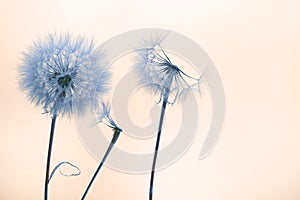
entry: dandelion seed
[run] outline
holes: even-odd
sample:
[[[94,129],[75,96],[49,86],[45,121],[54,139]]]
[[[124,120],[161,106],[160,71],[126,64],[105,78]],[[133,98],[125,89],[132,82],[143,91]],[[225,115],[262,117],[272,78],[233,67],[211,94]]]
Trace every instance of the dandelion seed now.
[[[86,189],[81,199],[82,200],[84,200],[86,196],[96,177],[100,171],[105,161],[115,144],[119,137],[119,136],[122,131],[122,129],[117,126],[117,125],[112,118],[110,112],[110,106],[108,103],[104,103],[102,100],[101,109],[102,110],[99,117],[99,123],[103,123],[104,124],[113,130],[113,136],[109,146],[98,167],[95,172]]]
[[[83,114],[88,110],[98,106],[94,100],[108,91],[108,81],[110,77],[109,71],[105,68],[104,55],[100,50],[95,48],[93,41],[88,41],[82,37],[74,37],[68,33],[66,34],[50,34],[43,40],[39,40],[33,43],[29,48],[27,52],[23,54],[23,61],[19,69],[20,77],[20,87],[26,94],[28,99],[37,107],[42,107],[45,113],[49,113],[52,118],[48,152],[46,169],[45,188],[44,199],[48,199],[48,190],[49,172],[51,156],[55,125],[57,116],[62,116],[74,114],[80,115]]]
[[[199,78],[195,78],[182,71],[180,67],[171,62],[171,60],[167,54],[161,46],[164,37],[159,38],[153,38],[148,41],[141,42],[142,48],[136,50],[136,54],[135,61],[134,70],[136,73],[139,83],[145,87],[149,92],[160,95],[159,96],[158,104],[162,101],[162,106],[155,148],[151,174],[149,193],[149,200],[152,200],[153,196],[153,189],[155,169],[159,146],[165,112],[167,105],[169,104],[173,105],[179,98],[182,99],[192,90],[197,89],[198,87],[201,76]],[[169,100],[173,97],[172,101]],[[190,82],[194,82],[191,85]]]

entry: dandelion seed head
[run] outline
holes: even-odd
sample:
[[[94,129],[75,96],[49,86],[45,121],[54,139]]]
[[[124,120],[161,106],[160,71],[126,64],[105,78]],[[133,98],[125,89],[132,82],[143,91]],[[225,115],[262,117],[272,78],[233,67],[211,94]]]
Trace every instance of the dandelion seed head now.
[[[161,43],[165,37],[159,37],[154,39],[153,36],[150,40],[146,40],[140,43],[141,48],[138,48],[135,52],[135,63],[133,69],[136,73],[140,85],[152,93],[160,95],[160,99],[171,96],[173,97],[173,101],[167,101],[172,104],[179,98],[183,98],[186,97],[190,90],[195,89],[198,84],[190,84],[191,80],[198,83],[200,78],[195,78],[190,76],[181,70],[177,65],[173,64],[167,54],[161,46]]]
[[[98,116],[99,120],[98,121],[103,123],[107,125],[109,127],[115,130],[122,132],[122,130],[115,122],[111,116],[111,107],[108,101],[101,101],[100,111],[98,112]]]
[[[64,34],[48,34],[45,39],[41,39],[33,43],[23,55],[22,63],[19,68],[20,78],[19,82],[21,90],[25,92],[28,98],[35,106],[42,107],[46,113],[50,113],[52,116],[61,115],[80,114],[84,113],[86,109],[96,107],[96,98],[104,94],[108,91],[108,82],[110,77],[110,73],[106,68],[105,57],[101,50],[97,49],[93,41],[89,41],[82,37],[73,37],[70,33]]]

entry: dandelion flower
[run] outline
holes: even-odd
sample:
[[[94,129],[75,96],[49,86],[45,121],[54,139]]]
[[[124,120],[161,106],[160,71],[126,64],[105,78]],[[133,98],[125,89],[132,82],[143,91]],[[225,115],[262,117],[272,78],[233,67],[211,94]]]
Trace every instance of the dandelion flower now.
[[[20,78],[20,87],[26,94],[28,99],[37,107],[42,107],[45,113],[49,113],[52,118],[47,161],[45,184],[45,194],[44,198],[47,199],[48,191],[49,171],[52,147],[56,118],[60,116],[75,114],[82,115],[86,110],[97,106],[94,100],[105,93],[108,89],[108,81],[110,77],[109,71],[105,68],[104,55],[99,49],[95,48],[93,41],[89,41],[82,37],[73,37],[70,33],[64,34],[49,34],[46,38],[35,41],[23,55],[23,61],[19,68]]]
[[[153,38],[150,40],[146,40],[141,43],[142,47],[136,50],[134,69],[138,78],[139,83],[143,86],[150,92],[159,95],[159,99],[158,103],[162,102],[162,106],[155,149],[151,173],[150,185],[149,194],[149,200],[152,200],[153,192],[153,188],[155,169],[159,146],[165,112],[166,108],[168,104],[174,104],[178,98],[183,98],[190,91],[198,88],[200,78],[195,78],[189,75],[180,69],[177,65],[173,64],[167,54],[161,46],[161,42],[163,41],[164,37],[160,38]],[[169,100],[171,96],[174,97],[172,101]],[[191,85],[190,82],[194,82]]]
[[[102,106],[102,110],[99,117],[99,122],[103,123],[104,124],[113,130],[113,136],[109,146],[98,167],[95,172],[86,189],[81,199],[82,200],[84,200],[87,194],[97,175],[101,169],[105,161],[115,144],[118,139],[120,134],[122,131],[122,129],[117,126],[117,125],[112,118],[110,112],[110,106],[109,104],[102,101],[101,108]]]

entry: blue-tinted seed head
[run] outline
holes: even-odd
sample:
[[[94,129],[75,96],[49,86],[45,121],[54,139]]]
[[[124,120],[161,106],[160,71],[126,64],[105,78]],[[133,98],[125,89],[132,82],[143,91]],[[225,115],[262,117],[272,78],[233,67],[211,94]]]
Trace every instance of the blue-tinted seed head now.
[[[84,113],[87,109],[97,105],[97,98],[108,91],[108,82],[110,78],[110,73],[106,68],[106,64],[104,55],[99,49],[95,48],[93,41],[89,41],[82,37],[74,37],[68,34],[49,34],[46,38],[34,42],[23,55],[23,61],[19,68],[20,76],[20,87],[26,94],[29,100],[37,106],[41,106],[45,112],[49,113],[53,116],[61,115],[80,114]]]
[[[186,96],[187,92],[192,89],[194,89],[194,86],[198,86],[198,84],[190,84],[191,81],[198,83],[201,78],[194,78],[188,75],[180,69],[177,65],[173,64],[167,54],[161,46],[162,39],[158,38],[157,40],[151,40],[140,43],[141,47],[136,50],[135,62],[133,70],[135,71],[140,85],[144,86],[146,89],[155,94],[160,94],[160,99],[164,98],[168,98],[169,96],[173,96],[173,101],[168,103],[174,103],[178,98]]]

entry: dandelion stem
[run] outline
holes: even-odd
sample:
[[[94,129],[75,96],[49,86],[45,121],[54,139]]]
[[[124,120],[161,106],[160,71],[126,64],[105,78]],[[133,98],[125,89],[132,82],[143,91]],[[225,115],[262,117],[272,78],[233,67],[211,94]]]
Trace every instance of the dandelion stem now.
[[[152,166],[150,182],[149,195],[149,200],[152,200],[153,192],[154,177],[155,173],[155,169],[157,158],[160,141],[160,140],[164,118],[165,113],[167,104],[168,103],[169,91],[170,93],[169,89],[165,89],[167,90],[164,95],[164,98],[161,110],[160,118],[159,123],[157,138],[156,142],[155,149]],[[170,84],[171,86],[171,81]]]
[[[54,134],[56,119],[56,115],[54,115],[52,119],[51,126],[50,136],[49,140],[49,144],[47,158],[46,172],[45,181],[44,199],[45,200],[49,199],[48,198],[48,190],[49,176],[49,172],[51,160],[52,146],[53,142]]]
[[[89,190],[95,179],[97,175],[101,169],[107,157],[111,151],[117,140],[119,136],[121,131],[119,130],[121,129],[115,128],[114,129],[114,134],[109,146],[103,158],[95,172],[86,189],[81,199],[82,200],[84,200]]]

